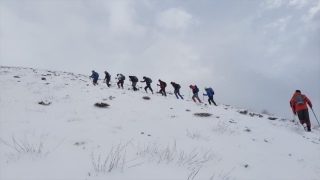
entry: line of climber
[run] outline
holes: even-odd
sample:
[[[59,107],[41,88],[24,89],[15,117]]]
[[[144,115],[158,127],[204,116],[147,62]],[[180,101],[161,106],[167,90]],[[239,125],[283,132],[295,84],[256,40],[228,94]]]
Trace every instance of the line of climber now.
[[[209,88],[205,87],[204,90],[207,92],[202,94],[205,96],[208,96],[208,102],[211,106],[211,103],[216,106],[218,106],[217,105],[213,99],[214,92],[212,88],[210,86]],[[199,88],[195,85],[191,85],[188,87],[192,90],[193,94],[192,98],[194,102],[196,102],[196,98],[201,104],[202,102],[198,96],[199,90]],[[180,90],[181,86],[175,82],[171,82],[171,86],[172,85],[174,89],[174,93],[177,99],[181,98],[182,100],[183,98],[184,97],[180,94]],[[143,81],[140,81],[141,83],[145,82],[147,84],[146,85],[144,89],[148,94],[147,88],[148,89],[152,92],[153,95],[153,90],[151,87],[152,80],[149,77],[143,76]],[[166,91],[165,89],[167,85],[166,82],[165,82],[160,79],[158,80],[159,84],[156,85],[160,87],[160,91],[156,93],[161,93],[163,97],[164,96],[168,96],[166,95]],[[123,90],[123,86],[125,78],[124,74],[118,73],[115,79],[119,80],[118,81],[117,84],[119,89],[121,87]],[[139,90],[135,87],[139,81],[140,80],[135,76],[129,76],[129,79],[132,83],[132,87],[134,91],[135,91]],[[93,78],[93,85],[98,85],[99,74],[93,70],[91,75],[90,78]],[[106,70],[105,73],[105,79],[104,79],[108,87],[112,86],[111,85],[110,83],[111,77],[110,72],[109,74]]]

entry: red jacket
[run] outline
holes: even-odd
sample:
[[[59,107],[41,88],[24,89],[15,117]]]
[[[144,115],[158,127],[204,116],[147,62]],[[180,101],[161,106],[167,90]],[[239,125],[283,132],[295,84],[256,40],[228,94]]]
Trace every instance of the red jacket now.
[[[307,102],[310,107],[311,108],[312,108],[312,104],[310,100],[307,97],[307,96],[300,94],[302,93],[297,92],[293,94],[293,96],[290,101],[290,105],[294,114],[296,114],[297,111],[308,109],[307,104]],[[297,105],[295,102],[295,96],[297,96],[298,95],[302,95],[304,99],[304,104],[300,105]]]

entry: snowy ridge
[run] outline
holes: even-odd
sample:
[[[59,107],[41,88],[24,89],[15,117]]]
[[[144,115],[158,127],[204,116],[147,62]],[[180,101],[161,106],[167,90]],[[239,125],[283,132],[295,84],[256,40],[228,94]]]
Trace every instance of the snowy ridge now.
[[[314,128],[311,133],[305,132],[301,126],[282,118],[270,121],[268,116],[259,117],[258,113],[246,112],[227,105],[220,104],[216,107],[197,104],[187,99],[183,100],[178,99],[168,93],[168,97],[141,91],[133,92],[126,79],[124,89],[118,89],[113,81],[111,89],[100,80],[98,86],[93,86],[89,79],[89,75],[83,75],[57,71],[2,66],[0,72],[1,84],[0,119],[0,179],[186,179],[303,179],[320,179],[320,132]],[[93,105],[98,102],[102,102],[111,105],[105,109]],[[197,117],[194,113],[210,113],[211,117]],[[167,91],[174,90],[168,84]],[[47,105],[42,105],[38,102],[51,103]],[[150,100],[143,99],[144,96],[149,96]]]

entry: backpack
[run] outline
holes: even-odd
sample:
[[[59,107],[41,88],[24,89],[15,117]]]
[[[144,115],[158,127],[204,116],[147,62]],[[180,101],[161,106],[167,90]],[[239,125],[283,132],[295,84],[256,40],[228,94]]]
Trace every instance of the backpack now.
[[[164,81],[163,83],[165,88],[167,85]]]
[[[305,103],[304,96],[300,94],[300,95],[295,96],[294,99],[296,105],[303,105]]]
[[[134,77],[134,81],[137,82],[139,81],[137,77],[135,75]]]
[[[150,83],[152,83],[152,82],[151,78],[149,78],[146,80]]]
[[[199,92],[199,88],[195,85],[195,93],[198,93]]]
[[[214,95],[214,92],[212,88],[210,86],[209,90],[211,91],[212,95]]]
[[[178,84],[176,84],[176,87],[179,89],[182,87]]]
[[[121,77],[121,80],[125,80],[125,76],[121,74],[120,73]]]

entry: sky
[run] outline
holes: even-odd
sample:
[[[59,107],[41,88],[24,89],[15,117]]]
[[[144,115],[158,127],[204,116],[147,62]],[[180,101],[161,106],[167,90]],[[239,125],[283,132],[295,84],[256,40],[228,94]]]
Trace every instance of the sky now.
[[[293,118],[289,102],[295,90],[299,89],[312,101],[315,113],[320,117],[320,10],[320,0],[234,0],[218,1],[201,0],[197,1],[141,0],[130,0],[108,1],[70,0],[66,1],[54,0],[41,1],[35,0],[30,1],[0,0],[0,63],[4,66],[15,66],[39,68],[72,72],[91,75],[91,71],[95,69],[103,78],[105,70],[111,73],[113,79],[119,72],[126,76],[135,75],[140,79],[144,76],[150,77],[153,81],[153,90],[158,79],[165,81],[168,85],[167,91],[174,91],[169,82],[176,82],[182,86],[181,93],[188,97],[190,84],[197,85],[200,89],[200,98],[204,92],[203,87],[212,87],[215,92],[214,99],[218,102],[258,112],[264,109],[278,116],[289,118]],[[311,111],[309,111],[312,122],[317,123]]]

